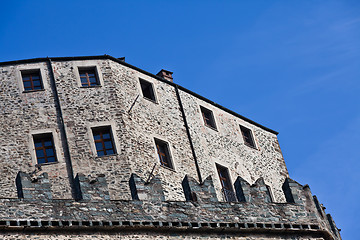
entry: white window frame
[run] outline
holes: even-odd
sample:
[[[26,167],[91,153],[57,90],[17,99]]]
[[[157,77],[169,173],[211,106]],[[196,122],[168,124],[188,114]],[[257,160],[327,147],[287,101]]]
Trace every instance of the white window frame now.
[[[219,131],[219,128],[217,120],[214,113],[216,112],[211,108],[207,107],[209,106],[205,106],[202,104],[198,104],[198,107],[202,123],[202,124],[208,128],[209,128],[215,131]],[[216,127],[214,127],[207,125],[204,119],[202,112],[202,108],[206,109],[207,110],[211,111],[213,119],[215,126]]]
[[[92,123],[88,124],[87,128],[89,135],[90,146],[94,157],[99,158],[100,158],[117,155],[119,154],[120,146],[117,138],[116,131],[116,123],[113,121],[102,121],[104,122],[100,122]],[[96,147],[93,134],[93,129],[96,128],[100,128],[103,127],[110,127],[110,129],[114,146],[114,154],[109,155],[99,156],[97,154]]]
[[[255,150],[260,150],[258,146],[258,145],[257,141],[255,137],[253,128],[247,125],[242,123],[238,123],[240,133],[242,141],[244,145]],[[245,143],[244,137],[241,129],[241,126],[246,128],[249,129],[254,143],[254,146],[249,146],[249,145]]]
[[[146,75],[141,73],[137,73],[137,86],[139,94],[142,98],[154,103],[159,104],[159,100],[156,88],[157,88],[157,82],[158,80],[152,78]],[[140,82],[140,78],[141,79],[150,83],[151,84],[152,84],[153,91],[155,99],[156,100],[152,100],[147,98],[143,96],[142,90]]]
[[[47,78],[45,76],[45,71],[47,71],[43,65],[41,64],[33,64],[29,65],[25,65],[27,66],[22,65],[16,68],[16,76],[19,88],[22,93],[34,92],[43,91],[47,89],[49,89]],[[22,77],[22,72],[31,71],[33,70],[35,71],[39,70],[40,74],[41,81],[42,83],[43,89],[26,91],[24,87],[24,85]]]
[[[76,80],[77,84],[79,88],[93,88],[100,87],[104,86],[104,83],[102,75],[101,69],[98,64],[97,61],[89,60],[87,61],[82,61],[74,62],[74,68]],[[81,71],[82,67],[84,69],[90,68],[88,69],[94,68],[95,70],[96,76],[98,81],[98,85],[94,86],[82,86],[80,77],[79,68]]]
[[[34,140],[34,136],[46,134],[51,134],[53,139],[55,151],[56,156],[57,160],[56,162],[44,163],[40,164],[41,166],[45,165],[56,164],[64,161],[61,156],[61,148],[60,150],[61,143],[59,139],[59,137],[56,130],[51,128],[52,129],[44,129],[34,130],[30,132],[29,137],[29,145],[30,152],[34,165],[36,165],[38,164],[35,147]]]
[[[175,171],[176,173],[176,166],[174,160],[174,155],[172,151],[172,146],[169,141],[165,138],[161,136],[155,135],[154,135],[150,137],[152,137],[152,139],[154,151],[154,156],[156,160],[156,164],[160,165],[159,166],[169,170]],[[169,159],[171,163],[172,167],[172,168],[162,165],[161,166],[160,160],[159,158],[157,149],[155,139],[156,141],[156,139],[163,142],[167,144],[168,149],[169,153]]]
[[[140,90],[140,93],[143,98],[149,101],[156,103],[158,103],[157,99],[157,95],[155,89],[154,83],[153,82],[148,80],[149,79],[145,79],[140,77],[138,78],[139,82],[138,80],[138,86]],[[154,98],[154,100],[148,98],[143,95],[143,93],[141,85],[141,81],[144,81],[149,83],[150,84],[151,84],[153,92]]]

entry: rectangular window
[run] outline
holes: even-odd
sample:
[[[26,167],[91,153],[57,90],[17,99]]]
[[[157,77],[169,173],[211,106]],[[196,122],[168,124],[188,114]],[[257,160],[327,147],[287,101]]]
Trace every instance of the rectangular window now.
[[[243,137],[245,145],[255,148],[256,147],[255,144],[254,139],[252,133],[253,132],[249,129],[240,125],[240,127]]]
[[[89,87],[96,86],[100,85],[95,67],[90,67],[92,68],[79,68],[79,72],[81,84],[82,87]]]
[[[106,155],[110,155],[115,154],[115,150],[113,138],[111,131],[111,127],[109,126],[105,126],[107,127],[100,127],[92,128],[92,131],[96,149],[97,155],[98,156],[100,157]]]
[[[43,89],[43,85],[41,77],[40,70],[29,70],[31,71],[25,70],[27,71],[21,71],[22,80],[23,82],[25,92],[26,91],[41,90]]]
[[[213,113],[212,111],[201,106],[200,106],[203,118],[205,125],[214,129],[216,129],[215,119],[214,118]]]
[[[164,166],[171,168],[173,168],[173,166],[171,160],[168,144],[162,140],[156,139],[155,140],[156,147],[160,162],[161,165]]]
[[[222,189],[222,191],[225,201],[229,202],[233,202],[236,201],[236,197],[232,187],[231,182],[227,168],[216,164],[216,166],[220,181]]]
[[[34,135],[33,137],[37,161],[38,164],[57,162],[56,153],[52,134],[50,133],[46,133],[48,134]]]
[[[154,101],[156,101],[154,92],[152,83],[149,82],[142,79],[139,79],[140,81],[141,88],[143,96],[148,99]]]

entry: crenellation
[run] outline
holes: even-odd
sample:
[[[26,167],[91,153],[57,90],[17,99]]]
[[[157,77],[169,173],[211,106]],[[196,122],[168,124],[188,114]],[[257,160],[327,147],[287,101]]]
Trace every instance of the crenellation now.
[[[245,180],[239,176],[238,176],[234,184],[236,195],[239,202],[251,202],[251,195],[250,191],[251,187],[249,183]]]
[[[274,203],[263,198],[267,188],[262,178],[251,186],[247,183],[243,186],[249,186],[251,190],[245,191],[246,199],[253,199],[247,202],[219,202],[216,198],[215,190],[210,176],[201,184],[191,177],[184,176],[184,195],[193,192],[192,196],[197,196],[197,200],[193,199],[189,202],[175,201],[166,201],[162,192],[162,184],[159,177],[155,176],[150,180],[146,182],[139,178],[136,174],[132,174],[128,184],[133,193],[134,201],[124,200],[110,200],[107,188],[107,182],[104,174],[94,177],[77,174],[76,180],[82,197],[75,200],[69,199],[48,199],[36,203],[35,192],[31,193],[28,198],[24,197],[28,202],[17,199],[0,199],[0,216],[5,211],[10,212],[15,209],[21,209],[21,211],[13,211],[15,215],[0,219],[4,224],[15,219],[23,219],[28,215],[35,224],[27,223],[26,226],[33,227],[49,224],[50,218],[53,227],[60,227],[87,226],[87,221],[89,227],[94,226],[103,227],[110,226],[136,226],[140,229],[152,226],[164,227],[169,226],[176,227],[187,226],[194,229],[211,227],[215,231],[218,227],[227,233],[243,227],[249,229],[265,228],[270,233],[278,229],[282,231],[298,229],[298,230],[311,231],[330,229],[334,231],[335,237],[330,239],[340,239],[337,228],[330,215],[325,219],[318,218],[313,212],[317,210],[314,204],[310,211],[304,209],[309,208],[305,202],[289,203]],[[51,189],[46,173],[42,173],[32,178],[30,174],[19,172],[17,181],[24,184],[18,188],[26,189],[32,187],[34,192],[40,189]],[[291,180],[286,180],[284,185],[297,190],[299,199],[305,199],[309,193],[307,186],[303,186]],[[239,177],[237,182],[242,181]]]
[[[130,178],[129,183],[131,193],[132,197],[133,200],[148,201],[165,201],[165,198],[160,177],[158,175],[154,176],[151,176],[146,182],[141,179],[140,177],[133,173]]]
[[[186,200],[189,201],[204,203],[215,203],[219,201],[217,198],[215,190],[211,176],[207,177],[202,183],[198,183],[198,181],[191,177],[187,175],[186,175],[183,180],[182,185]]]
[[[104,174],[99,174],[95,177],[91,176],[85,176],[85,174],[79,173],[78,173],[75,178],[74,185],[75,183],[76,193],[76,198],[77,200],[98,201],[109,201],[110,197],[108,189],[108,185],[106,181],[105,176]]]
[[[24,198],[22,199],[32,200],[37,199],[45,201],[46,200],[51,200],[53,199],[52,195],[51,186],[48,176],[48,174],[44,172],[41,174],[36,174],[36,176],[34,171],[32,174],[28,174],[20,171],[17,176],[15,181],[17,190],[18,198]]]

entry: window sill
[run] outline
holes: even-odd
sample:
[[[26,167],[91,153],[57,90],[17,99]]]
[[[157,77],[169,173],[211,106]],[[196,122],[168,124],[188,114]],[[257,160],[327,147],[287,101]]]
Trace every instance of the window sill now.
[[[256,146],[254,146],[244,143],[244,145],[255,150],[259,150],[260,149],[256,148]]]
[[[171,171],[176,172],[176,170],[172,168],[162,165],[159,166],[162,167],[166,169]]]
[[[56,164],[60,163],[57,161],[56,162],[44,163],[39,164],[39,163],[35,165],[40,166],[42,166],[40,167],[50,165]]]
[[[100,156],[96,155],[95,157],[96,159],[100,159],[108,157],[116,156],[119,154],[116,153],[114,154],[112,154]]]
[[[213,130],[218,132],[218,129],[209,125],[205,124],[204,123],[205,126]]]
[[[40,89],[36,90],[24,90],[23,93],[27,93],[36,92],[41,92],[46,90],[44,89]]]
[[[144,100],[145,98],[146,100],[156,104],[157,104],[159,103],[155,100],[153,100],[149,98],[143,96]]]
[[[101,85],[97,85],[93,86],[80,86],[80,88],[88,89],[91,88],[100,88],[103,86]]]

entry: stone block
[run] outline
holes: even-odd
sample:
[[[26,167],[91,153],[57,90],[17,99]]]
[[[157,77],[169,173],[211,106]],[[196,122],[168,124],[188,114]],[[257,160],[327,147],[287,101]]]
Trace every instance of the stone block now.
[[[235,190],[237,198],[239,202],[250,202],[250,196],[251,198],[250,189],[250,184],[245,180],[239,176],[238,177],[235,182],[234,185]]]
[[[39,175],[35,176],[33,176],[30,174],[23,172],[20,171],[17,175],[16,179],[16,183],[18,198],[31,199],[51,200],[52,198],[51,185],[47,173],[43,173]]]
[[[331,215],[332,214],[327,214],[326,217],[327,215],[327,219],[331,229],[333,233],[336,237],[340,237],[340,230],[337,228],[335,223]]]
[[[129,182],[131,193],[132,199],[134,200],[147,201],[165,201],[164,190],[163,192],[162,183],[160,177],[156,175],[148,182],[143,181],[139,176],[133,173],[130,178]]]
[[[210,202],[214,202],[214,203],[218,202],[218,199],[217,199],[215,190],[211,176],[208,177],[200,184],[193,178],[187,175],[186,175],[182,182],[182,184],[186,200],[189,201]]]
[[[79,200],[86,200],[105,201],[109,201],[110,197],[108,189],[108,185],[104,174],[99,174],[95,177],[87,176],[81,173],[78,173],[74,179],[74,183],[76,191],[76,199]]]
[[[304,204],[304,202],[302,198],[303,192],[303,186],[295,181],[289,178],[286,178],[284,183],[282,187],[283,190],[285,195],[286,201],[289,203]]]
[[[258,203],[262,203],[266,202],[268,203],[272,202],[272,198],[268,187],[265,183],[263,178],[261,177],[250,187],[250,193],[251,195],[250,202]]]

